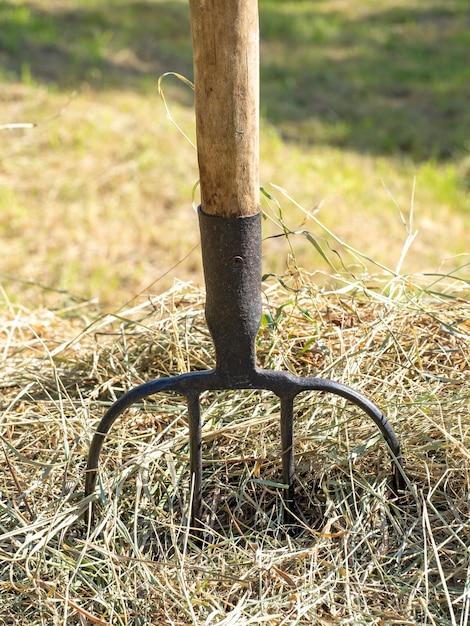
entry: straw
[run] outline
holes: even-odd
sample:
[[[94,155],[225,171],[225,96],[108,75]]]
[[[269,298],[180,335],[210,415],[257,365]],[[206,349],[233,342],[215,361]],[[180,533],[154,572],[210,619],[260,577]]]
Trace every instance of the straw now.
[[[4,623],[47,624],[306,624],[467,624],[470,610],[470,535],[469,368],[470,308],[467,291],[448,278],[427,287],[423,277],[394,278],[395,289],[365,279],[331,292],[313,285],[306,272],[296,275],[297,291],[286,291],[275,278],[264,283],[264,316],[258,339],[258,359],[264,367],[288,369],[298,374],[326,376],[349,384],[372,399],[388,415],[402,442],[410,491],[404,503],[393,502],[388,485],[391,461],[374,424],[338,398],[303,393],[296,402],[295,444],[300,533],[289,537],[283,529],[278,404],[271,394],[248,391],[207,393],[202,397],[205,529],[202,546],[195,541],[188,521],[191,495],[186,407],[182,397],[161,394],[129,410],[108,438],[101,457],[96,526],[87,526],[82,517],[89,504],[83,497],[85,459],[92,434],[106,407],[127,389],[151,378],[212,367],[215,355],[203,315],[204,294],[190,284],[178,283],[169,292],[119,314],[97,317],[93,306],[81,305],[63,312],[33,311],[4,302],[0,311],[1,358],[0,495],[0,615]]]

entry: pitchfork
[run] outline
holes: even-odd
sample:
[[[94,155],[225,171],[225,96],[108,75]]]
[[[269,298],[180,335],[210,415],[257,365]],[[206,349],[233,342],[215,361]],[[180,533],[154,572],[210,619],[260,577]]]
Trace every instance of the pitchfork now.
[[[256,0],[190,0],[194,63],[197,145],[200,176],[201,204],[198,210],[206,294],[205,317],[215,347],[216,369],[188,373],[146,382],[127,392],[110,407],[101,420],[90,446],[84,494],[89,495],[95,491],[100,452],[107,434],[117,418],[131,405],[159,392],[172,391],[184,395],[188,405],[191,480],[193,488],[191,522],[194,530],[202,526],[202,448],[200,396],[203,391],[249,389],[270,391],[280,399],[281,446],[283,481],[286,485],[284,521],[291,523],[295,515],[295,477],[293,423],[294,398],[303,391],[315,391],[340,396],[358,407],[373,420],[383,436],[392,456],[392,489],[396,495],[405,486],[400,446],[392,427],[382,412],[364,396],[344,384],[316,377],[298,377],[286,372],[259,369],[256,364],[255,340],[261,320],[261,217],[259,203],[258,157],[259,125],[259,58],[258,9]]]

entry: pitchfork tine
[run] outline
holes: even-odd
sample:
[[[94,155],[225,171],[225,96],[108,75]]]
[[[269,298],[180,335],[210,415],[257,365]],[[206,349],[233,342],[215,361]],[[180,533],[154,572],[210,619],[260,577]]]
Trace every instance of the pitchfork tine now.
[[[190,469],[192,480],[192,495],[191,524],[193,528],[200,528],[202,523],[202,444],[201,421],[199,398],[199,393],[190,393],[187,398],[189,426],[190,458]]]

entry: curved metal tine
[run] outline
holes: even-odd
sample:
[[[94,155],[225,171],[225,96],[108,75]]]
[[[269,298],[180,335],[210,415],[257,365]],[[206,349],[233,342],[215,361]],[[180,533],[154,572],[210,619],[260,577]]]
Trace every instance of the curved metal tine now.
[[[153,386],[151,383],[146,383],[133,389],[126,393],[113,403],[103,416],[94,435],[89,449],[85,479],[85,497],[89,496],[95,491],[98,474],[99,459],[102,447],[109,431],[114,423],[121,414],[134,403],[154,393]],[[94,506],[92,500],[88,511],[85,515],[85,521],[93,523],[94,513]]]
[[[190,379],[188,375],[181,375],[171,378],[164,378],[151,381],[142,384],[128,391],[115,402],[109,408],[103,416],[93,437],[89,450],[87,465],[85,476],[85,497],[91,495],[94,491],[96,487],[99,459],[102,447],[109,431],[117,419],[127,409],[136,403],[161,391],[170,390],[174,391],[179,390],[183,393],[180,389],[182,381]],[[85,515],[86,521],[93,520],[93,503],[91,501],[89,511]]]
[[[333,388],[330,391],[348,400],[370,417],[379,429],[389,450],[392,462],[392,482],[391,489],[395,497],[399,497],[399,492],[405,490],[405,484],[404,471],[400,444],[396,435],[390,423],[382,411],[369,400],[357,392],[351,389],[346,387],[346,394],[342,385],[333,383],[333,386],[338,385],[339,392]]]
[[[384,414],[374,405],[368,400],[360,396],[350,400],[354,404],[367,414],[374,422],[378,427],[388,447],[392,461],[392,482],[391,489],[395,497],[399,497],[399,492],[405,490],[406,485],[401,448],[397,437],[390,423]]]
[[[384,413],[367,398],[346,385],[328,380],[328,387],[323,390],[338,395],[344,398],[361,409],[364,413],[370,417],[379,429],[389,449],[392,460],[392,489],[395,496],[399,497],[399,492],[405,489],[405,482],[402,456],[400,444],[396,435],[390,423]]]
[[[299,378],[298,382],[302,388],[293,393],[281,395],[281,440],[283,475],[284,484],[288,485],[285,499],[284,524],[293,524],[295,517],[295,463],[293,445],[293,401],[295,396],[302,391],[315,390],[340,396],[352,403],[370,417],[379,429],[389,449],[392,460],[392,483],[391,488],[395,496],[399,497],[399,492],[405,490],[405,478],[400,445],[396,435],[390,423],[384,414],[369,400],[365,396],[346,386],[329,380],[321,379],[319,384],[319,379]]]

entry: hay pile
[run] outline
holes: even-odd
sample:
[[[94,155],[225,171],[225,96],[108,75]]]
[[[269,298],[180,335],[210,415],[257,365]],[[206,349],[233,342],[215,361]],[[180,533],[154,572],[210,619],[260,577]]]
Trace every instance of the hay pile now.
[[[0,314],[1,381],[0,548],[0,624],[49,624],[196,624],[200,625],[311,624],[467,624],[470,616],[470,456],[469,373],[470,305],[461,286],[440,284],[424,290],[411,279],[398,279],[374,289],[360,283],[327,293],[312,287],[304,277],[301,289],[292,292],[276,285],[265,287],[265,313],[257,344],[260,365],[340,380],[368,396],[388,415],[402,443],[409,485],[405,502],[393,502],[389,491],[390,458],[372,422],[340,399],[304,393],[296,402],[297,496],[303,516],[298,533],[288,536],[283,529],[277,398],[251,391],[208,393],[202,399],[204,423],[204,494],[207,526],[202,545],[195,542],[188,524],[189,490],[186,406],[180,397],[163,394],[133,408],[114,427],[102,452],[95,526],[84,523],[83,473],[90,439],[106,407],[130,387],[150,379],[213,366],[213,348],[203,317],[203,294],[186,284],[119,315],[100,317],[85,305],[61,311],[28,311],[4,302]]]

